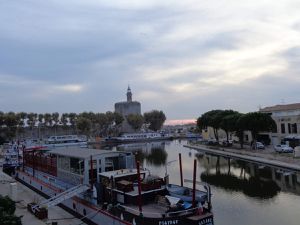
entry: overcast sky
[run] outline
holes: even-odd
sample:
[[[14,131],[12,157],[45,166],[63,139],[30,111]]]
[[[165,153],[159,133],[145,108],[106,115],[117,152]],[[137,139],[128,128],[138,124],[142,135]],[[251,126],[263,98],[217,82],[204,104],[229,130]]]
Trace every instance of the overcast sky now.
[[[183,119],[194,118],[211,109],[234,109],[242,112],[255,111],[260,106],[299,102],[300,88],[300,0],[254,0],[250,1],[232,0],[188,0],[180,1],[156,0],[150,1],[134,0],[130,1],[118,0],[46,0],[0,0],[0,111],[53,112],[81,112],[86,111],[103,112],[114,109],[114,102],[125,100],[127,85],[130,84],[133,94],[133,99],[141,102],[143,112],[153,109],[163,110],[169,119]]]

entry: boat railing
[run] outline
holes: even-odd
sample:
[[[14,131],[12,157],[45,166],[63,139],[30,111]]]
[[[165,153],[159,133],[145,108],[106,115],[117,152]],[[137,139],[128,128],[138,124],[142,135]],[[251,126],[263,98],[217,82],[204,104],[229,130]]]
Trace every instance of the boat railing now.
[[[178,215],[182,216],[195,213],[197,212],[202,211],[202,207],[195,207],[193,208],[182,210],[171,212],[165,212],[161,213],[153,212],[142,211],[142,213],[144,217],[159,218],[170,217],[174,216],[178,216]],[[137,215],[140,215],[140,211],[134,208],[122,205],[118,205],[116,206],[120,209],[124,209],[122,210],[133,213]]]

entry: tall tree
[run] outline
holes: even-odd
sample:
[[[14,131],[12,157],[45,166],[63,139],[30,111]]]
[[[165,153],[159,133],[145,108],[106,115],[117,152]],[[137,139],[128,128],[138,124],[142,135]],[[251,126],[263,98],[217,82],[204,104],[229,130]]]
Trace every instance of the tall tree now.
[[[201,129],[205,129],[208,127],[212,127],[214,132],[215,139],[218,141],[219,139],[218,133],[218,129],[220,129],[222,118],[222,114],[223,110],[212,110],[205,113],[200,117],[197,120],[197,125],[201,131]]]
[[[236,116],[235,114],[236,120],[236,124],[235,135],[238,137],[241,149],[243,149],[244,141],[244,133],[247,129],[247,120],[246,122],[247,118],[246,119],[245,114],[237,114]]]
[[[89,119],[85,117],[78,117],[76,123],[77,128],[79,131],[79,132],[88,136],[90,135],[90,132],[92,124],[90,120],[91,119]]]
[[[229,110],[223,110],[225,111],[221,111],[220,114],[222,118],[220,124],[220,128],[224,130],[226,134],[226,139],[228,143],[229,140],[229,134],[230,132],[234,132],[236,129],[236,114],[238,114],[238,112],[237,111]]]
[[[53,124],[55,131],[55,136],[57,132],[57,127],[59,123],[59,113],[57,112],[56,112],[52,113],[52,115]]]
[[[148,128],[154,131],[160,130],[163,125],[164,121],[165,123],[166,118],[165,113],[164,115],[163,111],[153,110],[152,111],[144,113],[144,118],[145,122],[148,126]]]
[[[130,126],[136,131],[141,128],[144,122],[144,119],[142,115],[134,114],[129,114],[126,118]]]
[[[9,113],[5,113],[3,117],[3,123],[5,127],[5,135],[7,139],[11,140],[16,136],[16,132],[18,124],[18,120],[16,114],[13,112],[7,112]]]
[[[244,118],[247,129],[248,130],[250,131],[252,136],[253,142],[255,148],[256,150],[256,142],[259,132],[270,131],[274,130],[274,129],[276,126],[275,122],[271,117],[269,114],[257,112],[251,112],[246,114],[245,113],[245,118]]]

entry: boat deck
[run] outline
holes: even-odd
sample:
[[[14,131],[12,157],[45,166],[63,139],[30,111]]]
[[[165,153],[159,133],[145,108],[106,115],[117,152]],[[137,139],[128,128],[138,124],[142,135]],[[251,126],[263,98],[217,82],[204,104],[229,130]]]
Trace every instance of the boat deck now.
[[[134,186],[133,188],[134,190],[129,192],[125,192],[125,193],[122,191],[117,189],[113,189],[114,193],[115,192],[133,197],[137,197],[139,195],[138,190],[138,186]],[[161,191],[166,190],[166,186],[164,185],[162,185],[161,188],[151,190],[147,191],[141,191],[141,195],[152,193],[156,193]],[[111,190],[111,188],[109,187],[106,188],[109,190]]]
[[[193,214],[193,213],[195,209],[175,209],[175,211],[172,211],[172,206],[158,202],[153,202],[145,204],[142,205],[142,212],[144,217],[153,218],[161,218],[177,216],[184,216]],[[135,215],[140,216],[139,207],[138,205],[129,204],[131,205],[122,205],[126,211]]]

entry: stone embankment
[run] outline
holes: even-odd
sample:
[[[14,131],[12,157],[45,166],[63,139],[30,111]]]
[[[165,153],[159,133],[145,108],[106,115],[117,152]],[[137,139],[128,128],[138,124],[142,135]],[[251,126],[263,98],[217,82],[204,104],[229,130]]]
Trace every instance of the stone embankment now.
[[[300,158],[294,158],[292,153],[278,153],[273,150],[274,149],[268,148],[261,150],[241,149],[229,148],[213,146],[209,146],[201,144],[189,144],[183,146],[185,147],[195,149],[195,150],[215,155],[242,160],[251,162],[258,163],[265,165],[268,165],[285,169],[292,170],[300,171]]]

